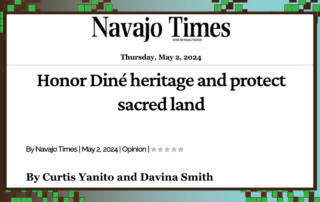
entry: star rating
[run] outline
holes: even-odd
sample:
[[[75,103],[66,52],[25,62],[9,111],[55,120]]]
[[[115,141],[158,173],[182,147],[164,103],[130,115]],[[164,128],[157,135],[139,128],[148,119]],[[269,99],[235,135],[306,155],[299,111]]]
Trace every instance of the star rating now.
[[[182,147],[177,148],[175,147],[171,147],[173,148],[168,147],[162,148],[164,147],[159,147],[155,148],[157,147],[152,147],[151,150],[151,152],[162,152],[160,153],[164,152],[168,153],[173,152],[184,152],[184,148]]]

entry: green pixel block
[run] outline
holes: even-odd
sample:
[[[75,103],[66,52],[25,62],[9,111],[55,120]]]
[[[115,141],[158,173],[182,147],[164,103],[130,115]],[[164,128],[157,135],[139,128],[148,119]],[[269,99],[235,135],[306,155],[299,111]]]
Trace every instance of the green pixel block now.
[[[320,198],[318,197],[317,199],[316,197],[314,201],[316,202],[320,202]]]
[[[292,5],[292,12],[298,12],[299,10],[299,5],[295,4],[296,5]]]
[[[304,192],[304,197],[307,198],[309,197],[309,191],[307,190],[305,191]]]
[[[243,10],[243,5],[236,5],[235,7],[235,11],[238,12],[242,12]]]
[[[16,202],[16,198],[11,198],[11,202]]]
[[[272,197],[277,198],[278,196],[278,192],[277,191],[273,191],[272,193]]]
[[[53,202],[58,202],[58,198],[53,198]]]
[[[113,10],[113,5],[111,4],[107,4],[105,7],[105,11],[108,12],[112,12]]]
[[[313,5],[313,11],[316,12],[320,12],[320,5]]]
[[[85,10],[85,6],[80,4],[78,6],[78,12],[84,12]]]
[[[252,198],[248,197],[247,199],[246,197],[246,202],[252,202]]]
[[[0,12],[0,18],[3,18],[3,12]]]
[[[257,198],[252,198],[252,202],[257,202]]]
[[[293,202],[294,200],[294,198],[288,198],[288,202]]]
[[[21,5],[21,0],[14,0],[14,3],[17,5]]]
[[[28,11],[31,12],[35,12],[36,10],[36,6],[34,5],[28,5]]]
[[[7,5],[7,11],[10,12],[14,12],[15,8],[15,6],[13,5]]]
[[[64,202],[69,202],[69,198],[64,198]]]
[[[10,190],[6,190],[5,192],[10,193],[11,191]]]
[[[92,5],[85,5],[85,12],[91,12],[92,10]]]
[[[37,197],[42,197],[43,195],[42,196],[42,191],[38,191],[37,193]]]
[[[17,197],[16,202],[22,202],[22,198],[18,198]]]
[[[278,202],[283,202],[283,198],[278,198]]]
[[[27,198],[22,198],[22,202],[27,202]]]
[[[221,0],[221,4],[224,5],[228,5],[229,1],[230,0]]]
[[[43,198],[43,202],[48,202],[48,198]]]
[[[92,4],[97,5],[99,4],[99,0],[92,0]]]
[[[83,198],[79,198],[79,202],[85,202],[85,198],[81,197]]]
[[[257,198],[257,202],[262,202],[261,198],[262,199],[263,198],[258,197],[260,198]]]
[[[262,190],[257,190],[257,192],[262,192]]]
[[[262,200],[262,202],[267,202],[267,198],[265,197],[263,197]]]
[[[59,196],[58,192],[53,192],[53,197],[55,198]]]
[[[74,191],[70,190],[69,193],[69,197],[72,197],[70,198],[74,197]]]
[[[32,202],[32,198],[27,198],[27,202]]]
[[[53,190],[48,190],[48,192],[53,192]]]
[[[246,190],[242,190],[239,192],[246,192]]]
[[[299,0],[299,4],[301,5],[305,5],[306,4],[306,0]]]
[[[214,7],[214,11],[217,12],[221,12],[222,10],[222,5],[218,4],[217,3]]]
[[[32,190],[32,192],[39,192],[36,190]]]
[[[292,5],[285,5],[285,12],[291,12],[292,10]]]
[[[299,202],[304,202],[304,198],[299,198]]]
[[[288,197],[290,198],[294,197],[294,193],[292,192],[288,192]]]

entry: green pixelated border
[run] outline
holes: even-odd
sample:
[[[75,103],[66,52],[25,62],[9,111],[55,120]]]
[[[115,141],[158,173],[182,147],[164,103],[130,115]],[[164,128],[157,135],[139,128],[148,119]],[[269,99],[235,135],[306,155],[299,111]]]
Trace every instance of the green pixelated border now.
[[[15,6],[20,5],[22,4],[21,0],[14,0],[14,4],[8,4],[7,7],[7,12],[15,12]],[[28,7],[27,11],[30,12],[36,12],[36,5],[34,4],[29,4]]]
[[[94,4],[78,4],[77,7],[77,11],[80,12],[92,12],[93,10],[93,8],[92,8]],[[104,8],[104,11],[107,12],[112,12],[114,11],[113,6],[113,4],[106,4]]]
[[[244,9],[244,4],[242,3],[246,3],[249,1],[247,0],[212,0],[212,3],[214,3],[214,6],[213,11],[216,12],[247,12],[247,9]]]
[[[111,0],[107,1],[91,0],[92,1],[88,3],[83,1],[82,0],[82,4],[77,4],[77,12],[95,12],[99,11],[110,12],[117,12],[118,10],[114,8],[113,4],[109,4],[107,3],[112,1]],[[23,4],[28,4],[25,9],[22,9],[23,13],[25,10],[29,12],[40,12],[40,9],[36,9],[36,4],[30,3],[29,1],[23,0],[13,0],[13,2],[11,2],[8,4],[7,5],[7,12],[18,12],[22,11],[19,9],[22,5]],[[38,4],[41,4],[41,1],[39,1]]]
[[[69,202],[72,197],[73,200],[71,201],[76,202],[85,202],[85,198],[83,197],[79,197],[79,192],[75,192],[74,190],[69,190],[68,193],[68,197],[65,197],[59,196],[59,191],[49,190],[48,191],[34,190],[26,191],[28,190],[21,190],[20,192],[16,191],[7,190],[5,191],[7,195],[10,195],[10,201],[13,202],[31,202],[39,199],[40,197],[42,200],[42,202],[48,202],[49,200],[55,202]],[[24,195],[25,195],[25,197],[17,196],[17,194]]]
[[[287,12],[320,12],[320,5],[318,2],[318,0],[289,0],[289,4],[285,4],[284,7],[284,11]],[[318,15],[319,17],[319,14]]]
[[[111,0],[91,0],[91,4],[90,2],[87,4],[78,4],[77,7],[77,12],[112,12],[117,12],[118,10],[114,8],[113,4],[107,4],[111,2]],[[86,3],[88,2],[82,1],[82,3]]]
[[[294,191],[292,190],[282,190],[284,191],[275,190],[261,191],[263,190],[250,191],[242,190],[244,191],[240,191],[245,193],[246,200],[244,201],[249,202],[267,202],[269,198],[270,199],[276,198],[278,202],[283,202],[285,198],[286,198],[288,202],[307,202],[305,201],[312,202],[320,202],[320,197],[315,197],[313,191],[305,190],[303,192],[303,197],[295,197]],[[255,192],[260,193],[260,196],[256,197],[254,197],[250,196]],[[268,193],[270,193],[269,195],[268,197]]]
[[[4,23],[3,12],[0,12],[0,33],[3,33],[4,28],[3,30]]]
[[[268,202],[268,200],[272,200],[272,198],[276,198],[278,202],[283,202],[286,197],[288,202],[305,202],[307,198],[308,202],[320,202],[320,197],[314,197],[314,192],[307,190],[303,190],[304,196],[302,197],[295,197],[293,190],[285,190],[281,191],[277,190],[269,190],[265,191],[261,190],[251,191],[242,190],[241,192],[245,193],[245,202]],[[49,199],[52,199],[53,202],[69,202],[71,197],[73,200],[73,202],[85,202],[85,197],[79,197],[79,193],[72,190],[68,190],[68,197],[59,197],[59,191],[50,190],[46,191],[36,190],[29,191],[25,190],[21,190],[20,194],[21,193],[25,193],[26,197],[16,197],[17,192],[7,190],[5,194],[10,194],[10,202],[31,202],[37,198],[42,198],[42,202],[48,202]],[[260,193],[260,197],[252,197],[251,194],[255,192]],[[34,195],[32,198],[32,193]],[[268,197],[268,193],[270,193],[269,195]]]

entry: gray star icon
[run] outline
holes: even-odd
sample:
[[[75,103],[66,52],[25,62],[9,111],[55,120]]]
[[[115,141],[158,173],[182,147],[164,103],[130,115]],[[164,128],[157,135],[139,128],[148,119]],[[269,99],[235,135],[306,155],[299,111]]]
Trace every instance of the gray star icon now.
[[[174,146],[172,149],[172,152],[176,152],[176,148]]]
[[[167,146],[165,149],[166,152],[169,152],[170,150]]]
[[[179,149],[179,152],[183,152],[183,148],[181,146]]]
[[[156,148],[154,147],[150,150],[152,150],[152,152],[156,152]]]
[[[158,152],[162,152],[163,150],[164,149],[160,147],[158,150],[160,151]]]

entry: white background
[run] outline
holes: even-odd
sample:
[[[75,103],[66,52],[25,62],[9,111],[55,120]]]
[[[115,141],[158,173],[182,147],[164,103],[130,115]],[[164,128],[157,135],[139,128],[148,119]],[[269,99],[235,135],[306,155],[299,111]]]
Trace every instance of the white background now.
[[[302,187],[309,188],[313,186],[313,36],[313,15],[194,15],[188,17],[196,21],[231,22],[231,36],[227,38],[206,38],[201,42],[179,43],[171,41],[171,27],[166,25],[168,15],[153,15],[149,18],[162,23],[164,27],[163,36],[145,43],[141,39],[131,38],[107,39],[103,37],[92,38],[92,19],[90,15],[8,15],[7,124],[7,187],[16,187],[215,187],[219,188],[246,187]],[[159,72],[163,75],[175,77],[218,77],[225,71],[228,77],[286,77],[287,87],[253,87],[239,88],[234,92],[230,92],[230,87],[210,88],[191,87],[180,93],[173,88],[90,88],[41,88],[37,87],[37,74],[48,74],[58,77],[87,77],[91,74],[104,74],[120,77],[125,73],[133,72],[137,75],[151,77]],[[102,172],[113,175],[139,173],[180,175],[182,173],[194,174],[209,172],[214,176],[214,182],[48,182],[40,181],[36,183],[26,181],[26,176],[29,172],[40,175],[48,172],[57,175],[69,172],[73,174],[84,172],[91,174],[98,174]],[[184,153],[126,154],[42,153],[31,154],[25,152],[27,146],[83,146],[113,146],[117,145],[163,147],[184,147]],[[163,96],[169,97],[173,96],[182,101],[197,101],[204,95],[206,111],[202,112],[119,112],[116,105],[120,101],[160,101]],[[164,62],[150,63],[146,61],[120,61],[119,53],[136,54],[197,54],[205,58],[200,62]],[[145,15],[121,15],[109,17],[117,21],[140,21]],[[133,63],[137,66],[122,66]],[[303,160],[303,163],[297,163],[297,159]],[[184,66],[179,66],[175,64],[189,64]],[[26,30],[22,35],[20,29]]]
[[[203,42],[187,42],[181,43],[172,41],[173,27],[169,22],[169,17],[174,15],[109,15],[109,22],[145,22],[146,17],[150,18],[149,22],[158,22],[162,24],[163,28],[162,36],[158,38],[151,38],[146,44],[143,38],[124,37],[118,38],[105,38],[96,26],[98,37],[93,37],[93,20],[91,15],[8,15],[8,64],[136,64],[200,64],[198,61],[175,62],[159,61],[152,63],[148,61],[120,61],[120,54],[140,55],[144,54],[155,55],[159,54],[202,55],[202,64],[312,64],[313,56],[313,15],[204,15],[177,15],[188,17],[189,22],[208,22],[209,24],[217,22],[221,24],[227,22],[231,23],[231,37],[203,38]],[[104,15],[93,15],[98,17],[104,25]]]

